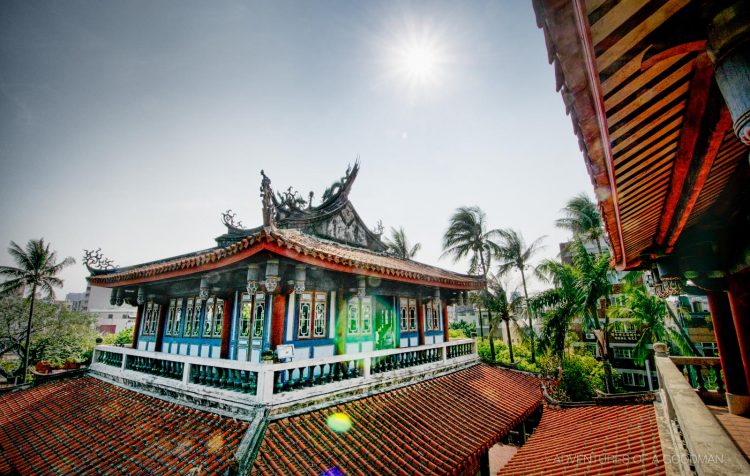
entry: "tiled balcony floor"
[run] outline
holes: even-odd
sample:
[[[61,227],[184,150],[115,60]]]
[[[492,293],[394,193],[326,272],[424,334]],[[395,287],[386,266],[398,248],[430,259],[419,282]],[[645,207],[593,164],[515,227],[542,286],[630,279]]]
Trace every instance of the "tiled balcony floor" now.
[[[729,414],[726,407],[707,405],[708,408],[723,427],[744,455],[747,460],[750,461],[750,418]]]

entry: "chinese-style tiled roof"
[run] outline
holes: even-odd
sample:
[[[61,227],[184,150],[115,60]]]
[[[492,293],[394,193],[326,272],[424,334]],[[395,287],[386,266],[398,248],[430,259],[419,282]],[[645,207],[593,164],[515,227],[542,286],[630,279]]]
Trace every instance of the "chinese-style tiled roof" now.
[[[0,396],[0,474],[186,474],[191,468],[202,467],[200,474],[218,474],[229,466],[248,425],[228,418],[166,402],[109,384],[92,377],[84,377],[50,383]]]
[[[518,451],[498,475],[589,475],[600,474],[623,475],[627,474],[654,475],[666,474],[654,407],[651,403],[638,405],[588,406],[561,409],[546,407],[539,425],[533,435]]]
[[[381,277],[386,279],[419,283],[457,289],[481,289],[484,281],[478,277],[466,275],[363,248],[354,247],[312,236],[294,229],[271,229],[260,231],[226,247],[215,248],[189,255],[121,269],[89,277],[91,284],[107,287],[159,280],[218,268],[232,264],[265,250],[305,263],[335,270]]]
[[[534,0],[538,26],[543,28],[550,62],[554,64],[557,86],[572,121],[601,209],[616,265],[626,269],[641,266],[661,253],[670,253],[683,232],[709,216],[711,207],[720,203],[720,195],[731,183],[748,152],[733,132],[724,100],[713,85],[714,67],[706,52],[702,11],[708,3],[695,0],[647,0],[630,2]],[[691,32],[698,41],[682,44],[686,32]]]
[[[350,474],[364,475],[373,474],[461,474],[476,469],[480,455],[538,408],[542,398],[539,380],[531,376],[482,364],[400,389],[301,415],[270,422],[250,474],[288,475]],[[338,412],[348,415],[352,422],[351,429],[337,434],[327,426],[327,416]]]

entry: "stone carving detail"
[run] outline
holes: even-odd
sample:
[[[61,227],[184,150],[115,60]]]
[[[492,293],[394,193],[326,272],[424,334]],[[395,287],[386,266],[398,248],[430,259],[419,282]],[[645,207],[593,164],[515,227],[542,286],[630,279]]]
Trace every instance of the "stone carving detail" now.
[[[326,225],[325,233],[332,238],[357,244],[367,245],[366,234],[356,221],[351,221],[348,225],[342,217],[343,213],[334,216]]]
[[[279,277],[273,276],[267,276],[264,282],[264,286],[267,292],[271,293],[275,292],[278,286],[279,282]]]

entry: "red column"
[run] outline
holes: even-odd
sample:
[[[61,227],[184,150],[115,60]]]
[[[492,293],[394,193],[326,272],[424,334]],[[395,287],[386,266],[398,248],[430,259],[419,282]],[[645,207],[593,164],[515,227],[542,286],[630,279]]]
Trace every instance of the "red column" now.
[[[721,291],[714,291],[707,294],[716,339],[721,363],[725,378],[725,384],[727,392],[737,395],[748,395],[748,387],[738,341],[735,329],[728,297],[726,293]]]
[[[271,349],[276,349],[277,345],[283,344],[283,338],[286,310],[286,294],[273,294],[272,314],[271,331],[270,341]]]
[[[229,358],[229,347],[231,335],[231,331],[233,308],[234,303],[233,301],[233,297],[230,293],[224,300],[224,304],[222,320],[221,346],[220,349],[220,358],[225,359]]]
[[[425,330],[424,307],[421,298],[418,298],[417,301],[418,326],[419,337],[418,340],[418,345],[425,345]]]
[[[444,341],[447,342],[449,341],[449,329],[448,308],[447,303],[443,303],[442,306],[442,317],[443,325]]]
[[[138,338],[140,333],[140,329],[141,325],[144,306],[145,305],[141,304],[137,306],[136,318],[135,320],[134,329],[133,342],[131,347],[135,349],[137,346]]]
[[[168,302],[160,304],[159,315],[157,323],[155,349],[156,352],[161,352],[162,348],[165,326],[165,322],[168,309]]]
[[[729,294],[729,299],[735,331],[737,336],[742,362],[744,366],[744,370],[746,382],[750,382],[750,275],[746,274],[740,275],[731,275],[727,279]]]

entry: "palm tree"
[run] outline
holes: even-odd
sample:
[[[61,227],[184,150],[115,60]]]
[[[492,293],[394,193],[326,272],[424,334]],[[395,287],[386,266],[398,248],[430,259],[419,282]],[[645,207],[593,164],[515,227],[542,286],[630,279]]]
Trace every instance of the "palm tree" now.
[[[503,284],[496,279],[490,279],[488,283],[488,288],[485,294],[485,305],[488,310],[489,317],[493,311],[496,318],[491,318],[490,327],[490,337],[491,351],[493,362],[495,357],[493,340],[496,336],[500,321],[505,322],[507,344],[509,349],[510,364],[514,362],[512,342],[510,332],[511,308],[512,307]]]
[[[0,284],[0,292],[24,291],[31,286],[29,297],[30,305],[26,336],[25,340],[23,372],[25,377],[29,362],[29,347],[32,319],[37,290],[41,291],[47,298],[54,298],[54,287],[62,287],[63,281],[57,276],[64,267],[75,263],[74,259],[69,256],[58,264],[56,253],[49,248],[49,244],[45,244],[44,238],[37,240],[29,240],[24,251],[16,242],[11,241],[8,252],[17,264],[17,268],[6,266],[0,266],[0,274],[9,279]]]
[[[519,270],[521,274],[525,300],[528,304],[529,300],[525,272],[526,267],[530,265],[531,258],[542,248],[541,241],[545,238],[544,236],[537,239],[527,247],[522,235],[515,230],[508,229],[498,231],[501,238],[501,242],[494,254],[501,260],[498,270],[500,276],[504,275],[514,269]],[[531,334],[531,362],[535,364],[535,360],[532,312],[528,312],[529,324],[529,330]]]
[[[557,227],[569,230],[573,233],[574,237],[593,241],[597,244],[598,254],[603,252],[600,241],[603,236],[602,220],[601,215],[597,206],[584,192],[570,199],[561,211],[566,215],[555,222]]]
[[[499,245],[494,241],[501,235],[498,229],[487,230],[486,215],[479,207],[472,207],[459,207],[450,218],[449,226],[443,237],[443,256],[451,256],[454,262],[467,257],[470,259],[469,273],[481,275],[485,281],[485,291],[487,288],[487,279],[490,269],[492,256],[499,252]],[[480,335],[482,339],[482,320],[480,309],[479,319]]]
[[[634,360],[641,366],[649,354],[649,345],[658,342],[665,342],[688,354],[699,355],[698,350],[692,342],[687,334],[678,331],[684,331],[679,323],[675,324],[678,330],[666,326],[665,321],[669,308],[666,301],[662,298],[650,294],[642,283],[626,283],[623,292],[625,300],[623,304],[612,306],[609,310],[610,317],[628,319],[635,325],[640,336],[634,349]]]
[[[403,228],[396,229],[391,226],[391,239],[386,238],[384,241],[387,247],[389,252],[401,258],[408,259],[412,259],[421,248],[421,244],[417,243],[410,247],[410,244]]]
[[[546,260],[537,267],[537,273],[542,278],[552,283],[554,287],[540,293],[532,299],[534,308],[543,309],[543,325],[540,340],[540,345],[551,349],[554,354],[558,356],[562,364],[566,339],[573,319],[581,314],[583,299],[583,295],[578,285],[578,273],[574,267],[552,260]]]
[[[614,387],[611,373],[607,337],[607,333],[609,329],[609,314],[606,309],[606,298],[604,302],[604,326],[601,325],[596,305],[603,299],[609,296],[612,286],[609,279],[612,272],[609,262],[609,254],[607,253],[595,256],[587,251],[583,243],[579,240],[574,241],[573,264],[579,275],[577,279],[577,286],[582,295],[582,303],[584,322],[584,326],[595,331],[600,352],[604,359],[604,367],[608,393],[613,391]]]

